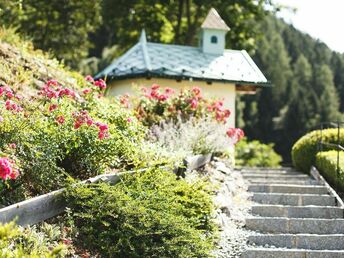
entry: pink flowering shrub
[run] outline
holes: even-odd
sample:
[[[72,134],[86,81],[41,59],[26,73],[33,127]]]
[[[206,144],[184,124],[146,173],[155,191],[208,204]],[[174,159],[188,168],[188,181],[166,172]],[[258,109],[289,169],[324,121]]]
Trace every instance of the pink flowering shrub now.
[[[225,108],[223,100],[210,99],[203,96],[201,89],[197,87],[193,87],[192,89],[184,89],[177,93],[173,89],[169,88],[162,89],[159,85],[154,84],[149,88],[142,88],[142,92],[137,99],[132,99],[132,101],[128,95],[119,96],[119,102],[125,107],[134,109],[139,120],[145,125],[149,127],[156,125],[164,121],[173,121],[177,122],[180,119],[187,121],[191,119],[198,119],[207,117],[211,117],[220,124],[225,124],[230,116],[231,113],[229,109]],[[230,128],[225,132],[232,142],[236,143],[244,136],[244,132],[238,128]]]
[[[140,150],[140,145],[144,136],[144,129],[136,119],[134,113],[116,102],[111,102],[102,97],[106,86],[105,82],[101,80],[96,81],[88,75],[84,82],[84,89],[73,89],[65,87],[55,80],[48,81],[35,96],[29,99],[19,96],[8,86],[0,86],[0,154],[9,152],[10,156],[0,155],[0,178],[4,183],[4,187],[0,189],[0,204],[9,204],[31,196],[45,193],[62,187],[72,179],[85,179],[115,168],[128,169],[134,167],[145,166]],[[20,171],[16,165],[13,161],[18,161],[20,165]],[[5,188],[5,184],[11,186]]]
[[[182,90],[177,94],[173,89],[169,88],[161,89],[160,85],[154,84],[149,88],[142,88],[142,93],[137,101],[134,101],[134,109],[136,110],[138,119],[148,126],[158,123],[163,120],[177,119],[177,116],[187,120],[191,117],[202,117],[206,115],[210,115],[219,122],[223,122],[225,123],[230,115],[230,111],[223,106],[223,101],[219,100],[208,99],[203,96],[200,88],[196,87],[189,90]],[[120,101],[125,107],[129,106],[129,96],[121,96]]]

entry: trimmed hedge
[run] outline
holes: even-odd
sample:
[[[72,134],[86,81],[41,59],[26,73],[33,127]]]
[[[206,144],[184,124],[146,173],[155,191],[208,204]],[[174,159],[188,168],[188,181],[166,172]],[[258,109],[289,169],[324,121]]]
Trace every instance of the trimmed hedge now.
[[[334,186],[339,190],[343,191],[344,189],[344,152],[340,150],[339,163],[339,174],[337,179],[337,151],[328,151],[326,152],[321,152],[316,155],[316,166],[321,173],[330,184]]]
[[[292,149],[292,161],[295,168],[308,174],[311,166],[315,164],[316,155],[318,151],[317,147],[320,139],[320,135],[321,131],[320,130],[316,130],[307,134],[299,139],[294,145]],[[322,141],[328,143],[337,143],[337,137],[338,130],[334,128],[332,129],[327,129],[323,130],[322,135]],[[344,130],[340,130],[340,144],[344,146]],[[334,149],[334,147],[324,146],[322,151],[328,151]]]

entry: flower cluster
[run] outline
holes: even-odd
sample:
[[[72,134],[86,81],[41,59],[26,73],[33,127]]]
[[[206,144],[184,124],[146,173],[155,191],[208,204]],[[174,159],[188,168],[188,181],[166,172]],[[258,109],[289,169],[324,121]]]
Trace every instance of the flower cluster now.
[[[66,96],[68,97],[75,98],[76,96],[76,92],[68,88],[64,88],[55,80],[49,80],[43,87],[39,94],[49,99],[57,99],[57,98]]]
[[[198,87],[194,87],[191,89],[183,89],[176,95],[174,90],[170,88],[161,89],[160,85],[154,84],[149,88],[142,88],[142,94],[139,99],[139,103],[137,103],[135,108],[138,117],[144,124],[149,125],[156,124],[165,119],[176,119],[177,115],[186,119],[193,117],[213,116],[216,121],[226,123],[230,115],[230,111],[226,109],[222,100],[218,101],[209,99],[203,97],[201,89]],[[129,100],[128,96],[121,96],[120,101],[124,106],[129,107]]]
[[[10,100],[6,100],[5,105],[6,110],[10,110],[15,112],[19,112],[23,111],[23,108],[14,102]]]
[[[1,157],[0,160],[0,178],[4,180],[11,179],[15,179],[19,176],[19,172],[18,169],[15,168],[15,163],[14,161],[9,159],[6,157]]]
[[[232,139],[233,139],[234,143],[234,144],[241,140],[244,136],[244,131],[242,129],[238,128],[229,128],[226,132],[227,136]]]
[[[92,85],[100,89],[101,90],[105,90],[107,86],[104,80],[100,79],[98,80],[94,80],[94,78],[92,76],[88,75],[84,79]],[[92,90],[88,88],[84,90],[84,94],[87,94],[91,92]]]
[[[108,125],[100,122],[94,122],[92,118],[90,116],[87,111],[83,110],[82,111],[73,113],[74,123],[74,129],[78,129],[83,125],[92,126],[96,126],[98,129],[98,138],[101,140],[110,136],[109,135],[108,129],[109,131]]]

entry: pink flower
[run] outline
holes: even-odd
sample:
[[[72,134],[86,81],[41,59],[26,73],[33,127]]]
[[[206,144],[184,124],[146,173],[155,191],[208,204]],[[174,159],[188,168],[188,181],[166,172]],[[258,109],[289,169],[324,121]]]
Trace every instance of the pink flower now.
[[[98,126],[99,130],[103,131],[108,130],[108,126],[109,125],[105,124],[98,122],[96,125]]]
[[[83,94],[87,95],[88,94],[92,91],[90,88],[87,88],[82,91],[83,93]]]
[[[171,88],[166,88],[165,91],[166,94],[174,94],[175,92],[175,90]]]
[[[166,101],[168,98],[168,96],[164,94],[163,94],[161,95],[160,95],[158,99],[160,100],[158,101]]]
[[[93,83],[95,82],[93,77],[91,75],[87,75],[85,78],[86,81]]]
[[[244,137],[244,133],[242,129],[238,128],[229,128],[226,133],[229,138],[232,138],[234,144],[235,144],[239,141]]]
[[[98,138],[101,140],[105,138],[109,137],[109,135],[107,131],[99,131],[98,134]]]
[[[190,105],[192,109],[196,109],[198,105],[198,101],[196,99],[192,99]]]
[[[59,85],[57,84],[59,84],[57,80],[49,80],[46,84],[48,87],[55,86],[55,87]]]
[[[5,157],[1,157],[3,158],[0,158],[0,177],[4,180],[5,180],[9,178],[14,179],[18,177],[19,175],[19,174],[18,170],[12,167],[14,163],[13,161]]]
[[[193,86],[192,91],[196,96],[199,96],[201,93],[201,89],[198,87],[194,87]]]
[[[15,143],[10,143],[9,146],[9,148],[13,149],[17,149],[15,148],[17,147]]]
[[[65,120],[65,118],[61,115],[62,116],[58,116],[56,119],[56,122],[59,124],[64,124]]]
[[[93,120],[89,118],[88,118],[86,122],[87,125],[89,126],[93,125]]]
[[[2,96],[5,90],[3,86],[1,86],[0,89],[0,96]]]
[[[100,79],[96,81],[95,80],[94,85],[100,88],[101,89],[105,89],[106,88],[106,84],[104,80]]]
[[[57,104],[53,104],[49,106],[49,111],[51,112],[58,108],[58,105]]]
[[[3,122],[4,120],[4,119],[1,115],[0,117],[0,122]]]
[[[161,86],[157,84],[153,84],[151,87],[152,92],[153,91],[157,91],[160,87]]]
[[[14,95],[12,91],[10,90],[6,92],[6,97],[10,99],[14,97]]]
[[[131,117],[129,117],[128,119],[127,117],[127,122],[131,123],[133,121]]]

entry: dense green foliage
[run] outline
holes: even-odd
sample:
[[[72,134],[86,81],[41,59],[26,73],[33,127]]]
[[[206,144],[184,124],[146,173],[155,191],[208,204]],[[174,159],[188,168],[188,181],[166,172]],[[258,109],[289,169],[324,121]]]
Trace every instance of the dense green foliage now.
[[[264,144],[256,140],[248,141],[246,137],[235,145],[235,166],[262,167],[279,167],[282,160],[281,156],[277,154],[274,150],[274,144]]]
[[[342,71],[344,64],[344,56],[331,50],[324,44],[297,30],[293,27],[270,15],[260,25],[260,29],[264,34],[258,45],[254,59],[267,78],[272,81],[274,87],[270,89],[263,89],[257,95],[243,97],[244,104],[241,112],[242,116],[238,118],[246,124],[237,124],[243,127],[246,134],[251,139],[257,139],[263,142],[274,142],[278,152],[283,155],[285,161],[290,161],[290,149],[295,141],[310,130],[314,130],[321,122],[336,121],[342,118],[341,112],[344,112],[343,97],[344,78]]]
[[[64,257],[66,252],[65,251],[65,246],[58,243],[59,239],[54,236],[48,234],[43,232],[38,232],[35,230],[29,228],[25,229],[17,227],[14,222],[6,224],[0,224],[0,257],[17,258],[22,257],[33,258],[42,257],[51,258]]]
[[[292,154],[291,152],[292,157],[293,165],[298,169],[308,174],[311,166],[315,164],[316,155],[319,150],[318,144],[321,138],[321,130],[315,130],[305,135],[298,140],[294,145],[292,149]],[[331,143],[338,144],[338,129],[326,129],[322,131],[322,143]],[[344,131],[340,129],[339,144],[344,145]],[[327,146],[323,146],[324,151],[333,149],[333,147]]]
[[[208,186],[205,182],[199,179],[192,182],[187,182],[183,179],[177,179],[173,173],[159,169],[151,169],[145,172],[125,176],[117,185],[110,185],[105,183],[84,185],[70,188],[65,195],[68,205],[71,210],[71,218],[79,233],[77,241],[83,247],[93,252],[98,253],[105,257],[209,257],[209,251],[213,248],[215,227],[212,218],[213,205]]]
[[[46,51],[50,51],[61,60],[65,60],[70,65],[76,66],[81,58],[86,57],[92,44],[88,39],[88,34],[96,29],[101,20],[100,9],[101,0],[95,0],[80,1],[76,0],[53,0],[49,1],[41,0],[28,0],[24,1],[14,0],[0,0],[0,13],[1,25],[10,26],[16,28],[21,35],[29,37],[33,42],[35,47]]]
[[[316,155],[316,161],[315,163],[317,168],[327,181],[334,187],[338,190],[342,192],[344,191],[344,152],[342,151],[339,152],[339,170],[337,170],[337,151],[327,151],[325,152],[321,152]]]

